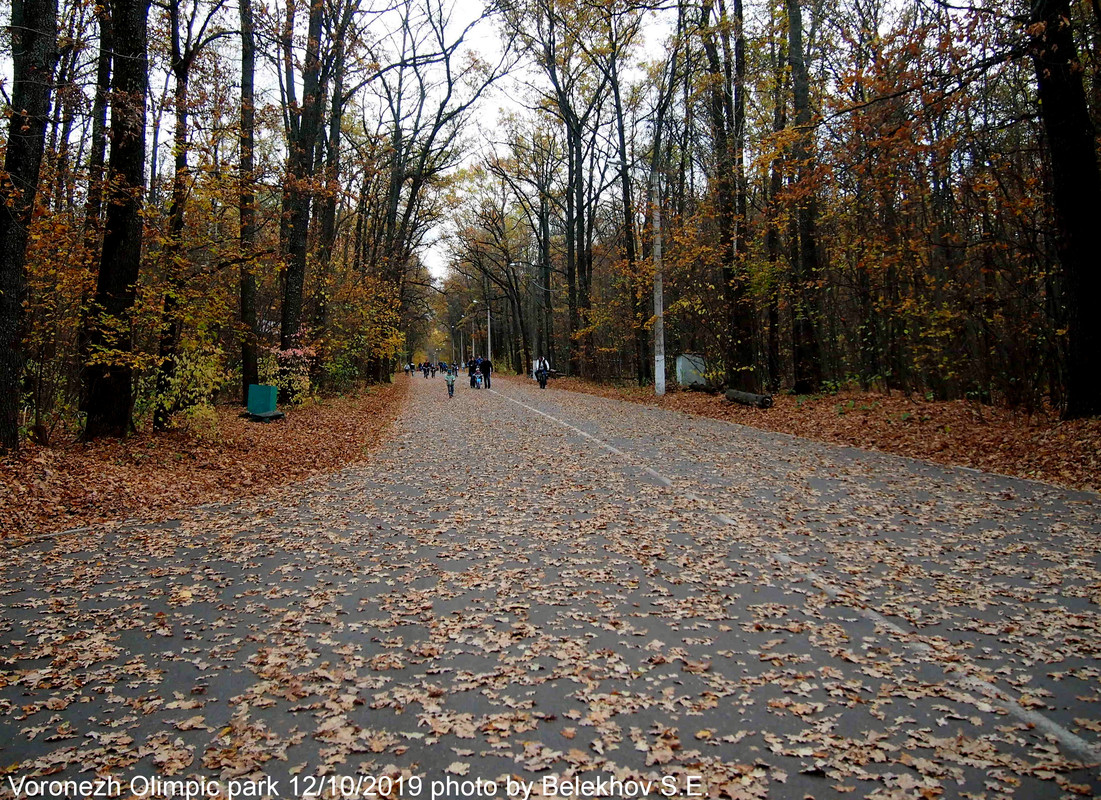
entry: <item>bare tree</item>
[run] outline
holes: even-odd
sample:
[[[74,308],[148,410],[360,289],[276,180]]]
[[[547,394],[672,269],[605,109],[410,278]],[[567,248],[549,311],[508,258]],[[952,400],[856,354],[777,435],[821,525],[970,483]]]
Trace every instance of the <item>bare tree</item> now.
[[[488,283],[499,291],[508,304],[510,324],[519,329],[521,346],[514,350],[514,372],[531,372],[532,360],[528,328],[524,323],[525,292],[528,286],[525,268],[531,241],[530,228],[522,223],[510,201],[507,182],[494,175],[494,181],[485,183],[481,196],[474,197],[474,207],[470,209],[457,234],[458,246],[454,266],[460,270],[471,267]],[[484,297],[487,304],[491,301],[486,291]]]

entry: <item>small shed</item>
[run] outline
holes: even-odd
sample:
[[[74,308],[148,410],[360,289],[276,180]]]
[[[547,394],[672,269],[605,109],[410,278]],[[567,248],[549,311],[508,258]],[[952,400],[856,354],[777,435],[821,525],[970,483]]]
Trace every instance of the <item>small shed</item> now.
[[[706,364],[704,357],[699,354],[684,353],[677,356],[676,361],[676,379],[678,384],[684,387],[695,387],[702,388],[707,386],[707,380],[705,376]]]

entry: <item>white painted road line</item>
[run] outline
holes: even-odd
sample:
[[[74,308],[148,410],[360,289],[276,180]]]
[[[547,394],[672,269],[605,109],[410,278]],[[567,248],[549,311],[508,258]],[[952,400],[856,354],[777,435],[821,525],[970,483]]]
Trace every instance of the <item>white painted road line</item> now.
[[[899,636],[901,645],[912,652],[926,657],[940,665],[955,683],[964,690],[980,692],[992,705],[997,705],[1009,714],[1057,740],[1068,752],[1091,766],[1101,763],[1101,746],[1086,740],[1044,715],[1022,706],[1017,697],[1002,688],[968,674],[956,666],[940,659],[936,650],[924,642],[910,640],[917,632],[907,630],[865,605],[855,605],[846,601],[846,594],[821,575],[780,550],[774,549],[769,555],[778,562],[800,572],[814,583],[835,602],[842,604],[879,626]],[[673,481],[613,446],[565,421],[516,399],[491,389],[492,393],[566,428],[646,473],[666,487],[673,488]],[[724,525],[734,527],[737,523],[724,513],[717,513],[712,516]],[[680,491],[681,498],[703,505],[704,501],[692,492]]]

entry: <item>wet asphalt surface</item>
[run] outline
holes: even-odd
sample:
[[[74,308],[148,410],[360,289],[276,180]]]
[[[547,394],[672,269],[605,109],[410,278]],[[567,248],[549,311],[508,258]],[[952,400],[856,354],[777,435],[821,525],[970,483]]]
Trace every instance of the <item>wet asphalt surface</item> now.
[[[14,797],[19,780],[116,778],[122,796],[169,796],[148,785],[153,776],[264,797],[495,797],[532,796],[798,798],[1059,798],[1101,794],[1101,772],[1091,756],[1101,739],[1101,514],[1094,494],[817,443],[657,409],[498,378],[492,391],[472,391],[460,382],[450,401],[442,380],[396,377],[412,382],[408,406],[370,461],[260,499],[194,510],[169,522],[66,535],[9,551],[0,575],[0,798]]]

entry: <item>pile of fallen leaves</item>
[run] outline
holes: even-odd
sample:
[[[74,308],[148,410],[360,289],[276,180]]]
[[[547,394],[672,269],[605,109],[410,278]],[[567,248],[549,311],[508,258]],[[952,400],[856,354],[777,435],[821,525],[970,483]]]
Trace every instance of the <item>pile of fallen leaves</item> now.
[[[722,396],[673,388],[662,398],[654,397],[652,387],[616,386],[563,377],[550,384],[554,387],[646,404],[822,441],[883,451],[931,461],[1040,480],[1075,488],[1101,490],[1101,419],[1062,421],[1053,413],[1031,415],[959,401],[930,401],[902,395],[853,391],[800,397],[785,394],[775,395],[773,408],[765,410],[733,404]]]
[[[69,442],[48,448],[29,444],[16,456],[0,460],[0,541],[9,546],[44,533],[92,525],[108,520],[157,519],[185,507],[246,497],[364,459],[399,411],[407,390],[407,381],[375,387],[360,396],[328,399],[290,409],[283,420],[262,424],[240,418],[240,406],[218,407],[214,427],[203,432],[139,433],[122,440],[109,439],[87,443]]]

